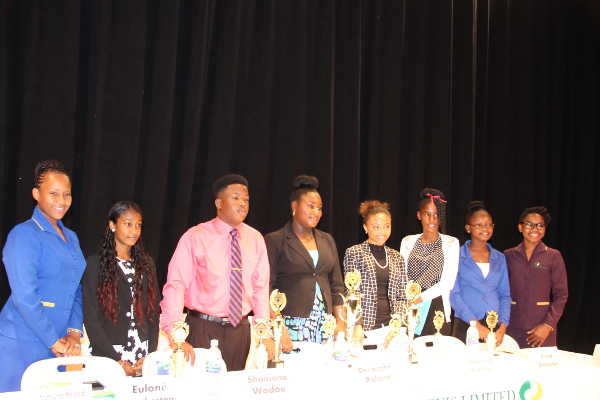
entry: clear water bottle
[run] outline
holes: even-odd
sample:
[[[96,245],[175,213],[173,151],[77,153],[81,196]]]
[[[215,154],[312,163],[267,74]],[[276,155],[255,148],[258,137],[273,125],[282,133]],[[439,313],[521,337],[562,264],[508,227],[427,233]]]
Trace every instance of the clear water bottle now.
[[[205,372],[205,383],[206,395],[209,397],[218,397],[221,391],[222,373],[227,371],[219,348],[218,347],[218,340],[212,338],[211,345],[206,354]]]
[[[338,363],[345,363],[347,364],[349,356],[349,347],[345,337],[345,332],[338,332],[337,339],[334,344],[334,360]]]
[[[164,376],[172,375],[172,354],[173,352],[168,342],[160,342],[158,350],[154,361],[156,367],[154,373],[150,375]]]
[[[471,322],[470,320],[470,326],[467,331],[466,340],[467,349],[470,351],[478,351],[479,345],[479,334],[478,330],[476,326],[476,321],[472,320]]]

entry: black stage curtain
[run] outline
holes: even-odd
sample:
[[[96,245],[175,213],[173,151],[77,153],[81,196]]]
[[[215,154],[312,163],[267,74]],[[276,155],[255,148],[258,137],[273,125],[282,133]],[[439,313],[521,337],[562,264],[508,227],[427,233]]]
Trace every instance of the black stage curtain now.
[[[41,159],[56,158],[72,172],[74,202],[65,224],[77,232],[86,256],[98,250],[109,207],[118,200],[132,199],[144,208],[144,241],[158,268],[159,281],[164,284],[169,260],[181,234],[191,226],[215,217],[211,184],[225,173],[240,173],[249,178],[252,208],[247,222],[265,234],[280,228],[290,218],[289,199],[293,177],[304,172],[318,177],[325,210],[320,227],[334,236],[341,256],[346,248],[365,239],[356,209],[362,200],[373,198],[391,202],[395,230],[388,244],[397,249],[402,236],[420,232],[415,212],[419,191],[426,186],[441,189],[448,197],[449,233],[465,241],[464,210],[469,200],[484,200],[497,225],[492,243],[500,251],[520,243],[516,219],[527,206],[546,205],[554,217],[544,241],[564,254],[569,274],[570,298],[559,328],[559,347],[589,354],[598,341],[596,316],[600,303],[595,293],[600,279],[594,236],[600,196],[599,130],[600,10],[595,1],[539,0],[257,1],[44,1],[0,0],[0,171],[2,243],[13,226],[29,218],[34,204],[31,195],[33,169]],[[10,293],[3,268],[0,285],[3,305]]]

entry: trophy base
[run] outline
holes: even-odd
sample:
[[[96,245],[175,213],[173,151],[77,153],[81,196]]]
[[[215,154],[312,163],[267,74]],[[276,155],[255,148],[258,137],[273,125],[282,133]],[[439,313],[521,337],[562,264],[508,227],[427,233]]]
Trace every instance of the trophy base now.
[[[284,366],[284,361],[268,361],[267,368],[283,368]]]
[[[409,363],[413,364],[417,364],[418,363],[418,359],[417,354],[409,354],[409,359],[408,357]]]

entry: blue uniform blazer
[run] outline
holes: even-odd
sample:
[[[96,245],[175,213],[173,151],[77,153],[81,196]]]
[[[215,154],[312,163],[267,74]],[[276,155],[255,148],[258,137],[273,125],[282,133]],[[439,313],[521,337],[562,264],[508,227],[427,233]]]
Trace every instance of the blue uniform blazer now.
[[[36,206],[32,218],[16,226],[9,234],[3,252],[3,259],[12,293],[0,314],[0,334],[14,339],[44,342],[45,347],[51,347],[60,338],[66,335],[68,327],[82,330],[83,319],[82,312],[82,297],[80,281],[86,265],[76,234],[58,221],[67,242],[62,239],[54,228]]]
[[[474,319],[480,320],[485,317],[488,311],[494,311],[498,313],[498,323],[502,322],[509,326],[511,302],[508,272],[505,256],[500,252],[494,249],[490,245],[486,244],[490,252],[490,267],[488,275],[484,277],[482,271],[473,259],[468,248],[469,240],[460,249],[459,267],[456,281],[450,295],[450,301],[457,317],[468,323]]]

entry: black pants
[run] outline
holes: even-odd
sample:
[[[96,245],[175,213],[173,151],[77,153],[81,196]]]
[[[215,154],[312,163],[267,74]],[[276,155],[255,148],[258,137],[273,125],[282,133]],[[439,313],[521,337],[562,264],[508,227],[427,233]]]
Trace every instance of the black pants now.
[[[459,339],[465,343],[466,343],[466,335],[467,331],[470,326],[470,323],[468,323],[459,318],[455,317],[454,319],[454,323],[452,332],[452,336]],[[479,322],[483,325],[487,327],[486,317],[480,319]],[[480,344],[486,342],[483,340],[479,339]]]
[[[219,342],[218,346],[222,354],[222,357],[227,367],[228,371],[233,371],[244,370],[251,342],[250,324],[246,323],[242,323],[235,327],[229,326],[224,326],[219,323],[208,321],[188,314],[186,321],[189,324],[190,332],[186,341],[196,348],[210,348],[210,343],[211,339],[217,339]]]
[[[427,316],[421,316],[421,318],[425,318],[425,323],[422,331],[420,335],[415,335],[415,337],[422,336],[432,335],[437,332],[433,323],[433,319],[435,316],[435,311],[444,311],[442,296],[438,296],[432,300]],[[447,336],[451,334],[451,324],[446,322],[445,316],[444,319],[444,323],[440,331],[441,334]]]

